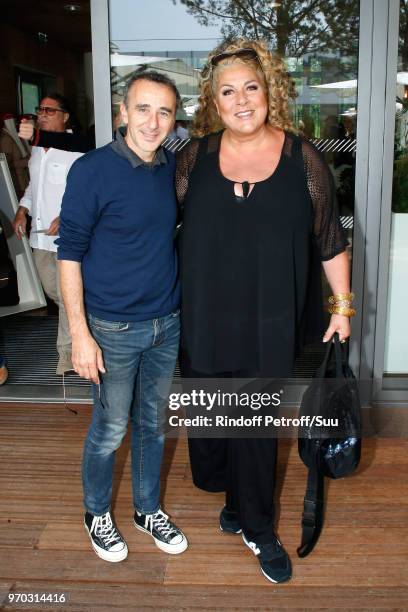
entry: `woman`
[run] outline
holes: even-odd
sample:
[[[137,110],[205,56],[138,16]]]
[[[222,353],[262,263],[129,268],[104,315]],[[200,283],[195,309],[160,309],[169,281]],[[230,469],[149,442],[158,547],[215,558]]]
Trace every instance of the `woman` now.
[[[322,340],[328,341],[336,331],[343,342],[350,334],[349,317],[352,313],[346,241],[338,218],[332,177],[324,161],[312,144],[294,134],[287,103],[294,91],[282,61],[272,56],[264,44],[241,39],[215,49],[203,73],[199,105],[193,128],[194,139],[179,153],[176,183],[179,199],[184,209],[181,248],[182,305],[183,309],[182,377],[291,377],[296,352],[304,338],[320,326],[322,309],[315,263],[318,255],[320,273],[321,262],[334,295],[331,320]],[[258,557],[263,574],[273,582],[285,582],[291,575],[290,559],[274,532],[274,506],[273,495],[277,447],[276,439],[189,439],[189,447],[194,483],[206,491],[226,491],[226,505],[220,513],[221,530],[243,534],[244,541]]]

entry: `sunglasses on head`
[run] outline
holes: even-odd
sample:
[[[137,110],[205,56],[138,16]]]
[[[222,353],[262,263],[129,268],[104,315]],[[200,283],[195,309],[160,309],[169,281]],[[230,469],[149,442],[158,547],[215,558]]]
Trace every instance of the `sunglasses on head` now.
[[[243,48],[233,51],[227,52],[222,52],[212,57],[210,63],[211,67],[215,67],[222,61],[231,57],[237,57],[245,59],[250,59],[258,61],[261,66],[260,61],[257,52],[252,48]]]
[[[35,108],[35,110],[37,115],[45,114],[48,116],[53,116],[57,113],[55,112],[60,112],[64,113],[67,112],[63,109],[50,107],[44,106],[39,106]]]

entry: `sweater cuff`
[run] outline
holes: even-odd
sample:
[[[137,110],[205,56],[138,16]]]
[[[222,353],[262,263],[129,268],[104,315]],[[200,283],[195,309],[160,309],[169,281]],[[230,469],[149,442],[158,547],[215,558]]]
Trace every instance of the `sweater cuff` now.
[[[57,253],[57,258],[59,261],[62,260],[72,261],[80,263],[82,262],[83,256],[82,254],[74,253],[76,252],[70,250],[61,248],[59,246]]]
[[[30,215],[31,212],[31,202],[27,197],[26,199],[24,195],[19,202],[19,206],[25,207]]]

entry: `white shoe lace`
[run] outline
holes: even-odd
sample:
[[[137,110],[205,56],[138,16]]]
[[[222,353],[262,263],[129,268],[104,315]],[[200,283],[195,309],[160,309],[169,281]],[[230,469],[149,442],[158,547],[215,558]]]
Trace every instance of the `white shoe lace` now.
[[[162,510],[158,510],[155,514],[147,516],[148,528],[152,531],[154,526],[159,533],[165,537],[168,537],[170,534],[176,532],[174,527],[169,520],[168,522],[169,517]]]
[[[98,517],[94,517],[93,528],[94,533],[103,541],[105,546],[112,544],[120,540],[120,535],[113,523],[109,512],[103,515]]]

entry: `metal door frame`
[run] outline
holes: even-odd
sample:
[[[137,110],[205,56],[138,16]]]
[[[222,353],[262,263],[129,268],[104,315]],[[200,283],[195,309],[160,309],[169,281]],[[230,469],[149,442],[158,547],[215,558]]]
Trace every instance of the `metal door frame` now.
[[[394,147],[399,27],[399,0],[360,0],[360,29],[356,171],[353,260],[352,271],[353,288],[356,294],[357,315],[352,323],[352,340],[350,344],[350,362],[362,380],[371,380],[373,402],[380,405],[395,406],[408,405],[408,391],[384,389],[383,382],[387,312],[388,282],[391,228],[391,211]]]

